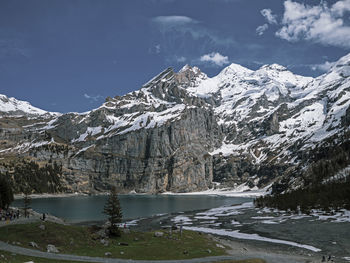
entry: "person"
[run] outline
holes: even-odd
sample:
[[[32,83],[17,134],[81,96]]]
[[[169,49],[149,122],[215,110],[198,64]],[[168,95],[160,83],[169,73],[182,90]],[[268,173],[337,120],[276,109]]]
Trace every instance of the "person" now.
[[[20,213],[18,209],[17,208],[16,215],[17,219],[19,219],[19,215]]]
[[[46,218],[46,214],[44,213],[43,213],[42,219],[44,222]]]

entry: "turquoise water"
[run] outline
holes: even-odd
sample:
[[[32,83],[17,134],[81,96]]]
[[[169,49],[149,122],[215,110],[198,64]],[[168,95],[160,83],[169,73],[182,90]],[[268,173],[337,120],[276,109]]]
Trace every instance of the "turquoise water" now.
[[[199,195],[192,196],[188,195],[120,195],[119,197],[123,213],[123,220],[144,217],[148,217],[159,214],[190,211],[204,209],[208,209],[225,205],[229,205],[238,204],[252,200],[248,198],[234,197],[211,196]],[[81,222],[98,221],[106,219],[106,217],[102,212],[107,196],[80,196],[66,197],[38,198],[32,199],[31,206],[34,210],[40,213],[48,213],[55,216],[63,218],[68,222],[75,223]],[[19,199],[14,201],[12,206],[23,207],[23,200]]]

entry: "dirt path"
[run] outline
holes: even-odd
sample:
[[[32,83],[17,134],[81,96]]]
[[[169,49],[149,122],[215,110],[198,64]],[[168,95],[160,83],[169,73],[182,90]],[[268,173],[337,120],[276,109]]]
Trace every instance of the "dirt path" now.
[[[211,262],[215,262],[225,260],[236,260],[256,258],[260,258],[264,260],[269,263],[301,263],[322,262],[320,261],[316,261],[311,258],[304,257],[291,255],[280,254],[265,252],[256,252],[247,250],[237,251],[237,247],[235,250],[230,251],[230,255],[226,256],[222,256],[199,258],[184,260],[160,260],[156,262],[161,263],[192,263]],[[13,253],[29,256],[43,258],[60,260],[103,263],[147,263],[154,262],[154,260],[131,260],[127,259],[107,258],[95,257],[81,256],[65,254],[55,254],[39,251],[38,250],[25,248],[8,244],[4,242],[0,241],[0,250],[7,251]]]

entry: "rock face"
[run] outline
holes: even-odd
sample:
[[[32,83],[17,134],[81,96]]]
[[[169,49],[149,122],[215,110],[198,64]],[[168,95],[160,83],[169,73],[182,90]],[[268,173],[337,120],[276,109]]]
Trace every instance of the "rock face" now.
[[[224,69],[217,76],[210,78],[195,67],[186,66],[176,74],[170,67],[144,85],[140,90],[121,96],[110,98],[99,108],[83,114],[72,113],[66,114],[49,113],[35,108],[29,104],[1,95],[0,99],[0,149],[1,153],[0,172],[11,171],[9,160],[26,158],[42,164],[56,162],[62,166],[61,183],[65,185],[67,191],[89,192],[104,191],[114,185],[124,192],[134,191],[138,192],[157,193],[168,191],[181,192],[204,190],[212,186],[213,180],[229,186],[241,185],[241,189],[261,188],[275,182],[302,185],[303,181],[299,177],[301,169],[311,164],[307,157],[315,147],[320,147],[331,139],[335,144],[343,142],[343,134],[349,131],[350,107],[350,54],[339,60],[329,72],[315,79],[296,75],[279,65],[266,65],[255,71],[233,64]],[[14,105],[28,105],[19,110]]]

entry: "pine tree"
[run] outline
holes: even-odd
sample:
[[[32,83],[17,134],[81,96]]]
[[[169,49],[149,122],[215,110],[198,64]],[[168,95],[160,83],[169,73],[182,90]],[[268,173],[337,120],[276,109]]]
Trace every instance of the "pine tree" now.
[[[29,208],[30,210],[30,206],[31,200],[30,195],[29,197],[30,192],[29,188],[26,188],[24,192],[24,213],[25,217],[29,217],[28,210]]]
[[[109,221],[111,224],[109,228],[109,234],[112,236],[120,236],[121,234],[120,230],[118,226],[122,221],[122,212],[117,192],[116,187],[112,187],[109,197],[104,207],[104,213],[109,216],[108,217]]]
[[[13,194],[13,192],[10,184],[7,179],[0,174],[0,208],[7,209],[14,199]]]

